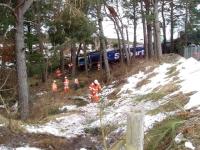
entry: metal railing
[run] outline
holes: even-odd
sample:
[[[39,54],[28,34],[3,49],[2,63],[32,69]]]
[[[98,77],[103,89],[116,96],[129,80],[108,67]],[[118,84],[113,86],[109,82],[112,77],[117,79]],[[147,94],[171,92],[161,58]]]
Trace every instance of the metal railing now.
[[[187,58],[193,57],[194,58],[198,60],[200,60],[200,46],[191,46],[193,45],[186,47],[184,49],[184,57]]]

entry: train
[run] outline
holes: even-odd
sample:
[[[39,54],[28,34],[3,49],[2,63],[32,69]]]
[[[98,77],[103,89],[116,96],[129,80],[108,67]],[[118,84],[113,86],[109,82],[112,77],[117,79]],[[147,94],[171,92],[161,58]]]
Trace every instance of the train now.
[[[87,61],[88,65],[95,65],[100,62],[100,55],[101,57],[100,51],[93,51],[95,52],[91,52],[87,53]],[[119,49],[111,49],[107,50],[107,58],[109,63],[117,62],[119,61],[121,56],[120,57],[120,53]],[[135,56],[138,57],[144,57],[144,47],[142,46],[137,46],[135,52]],[[80,55],[82,56],[78,56],[78,63],[77,61],[78,67],[82,67],[85,66],[85,60],[84,56]],[[133,56],[134,50],[134,48],[132,47],[130,48],[130,52],[131,54],[129,55]]]

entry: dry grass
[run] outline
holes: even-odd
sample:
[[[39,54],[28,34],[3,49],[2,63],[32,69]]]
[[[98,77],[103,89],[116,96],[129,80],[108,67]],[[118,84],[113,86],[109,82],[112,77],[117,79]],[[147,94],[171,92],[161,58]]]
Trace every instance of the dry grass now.
[[[168,102],[155,109],[148,112],[148,114],[155,115],[161,112],[169,112],[173,111],[178,110],[184,111],[184,108],[183,107],[188,103],[189,99],[189,98],[185,93],[184,95],[181,91],[180,93],[174,95],[168,98]]]
[[[136,88],[140,88],[145,85],[151,82],[152,81],[148,80],[157,74],[153,72],[154,73],[151,73],[144,79],[140,81],[136,84]]]
[[[168,70],[166,74],[169,75],[173,73],[177,70],[177,66],[173,66],[169,68],[166,69]]]
[[[172,93],[180,89],[180,86],[175,84],[176,83],[169,83],[163,86],[159,87],[158,87],[153,90],[154,92],[158,92],[165,93],[167,95]]]
[[[146,79],[144,79],[140,81],[136,84],[136,88],[140,88],[145,85],[151,82],[149,81],[151,80],[149,80],[145,78]]]

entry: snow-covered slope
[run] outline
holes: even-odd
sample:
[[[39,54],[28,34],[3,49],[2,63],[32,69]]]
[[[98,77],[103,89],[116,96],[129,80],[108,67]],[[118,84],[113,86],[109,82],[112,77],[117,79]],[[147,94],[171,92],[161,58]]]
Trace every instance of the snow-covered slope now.
[[[145,132],[150,128],[152,128],[154,123],[161,121],[170,115],[172,115],[179,110],[174,110],[170,112],[159,112],[154,115],[148,113],[148,112],[157,108],[163,103],[166,102],[169,97],[174,95],[180,92],[186,93],[195,92],[190,97],[189,102],[185,105],[183,109],[192,109],[190,108],[200,109],[200,86],[197,85],[200,83],[200,62],[199,62],[192,58],[188,59],[181,58],[177,63],[169,64],[165,63],[157,67],[151,71],[148,66],[144,72],[141,71],[137,74],[131,76],[127,78],[127,83],[120,87],[115,87],[114,84],[103,88],[102,97],[102,103],[96,104],[89,104],[85,106],[79,107],[73,106],[74,113],[67,113],[63,116],[42,125],[26,125],[25,127],[28,132],[41,133],[46,133],[64,137],[68,138],[75,137],[79,135],[84,135],[87,129],[99,128],[101,127],[100,120],[100,110],[102,105],[104,113],[102,117],[102,121],[103,125],[108,125],[113,127],[113,133],[121,132],[125,132],[126,128],[126,118],[128,113],[133,109],[142,109],[146,112],[145,119]],[[156,92],[165,86],[173,84],[179,87],[171,92],[166,93],[156,101],[151,100],[145,101],[145,97],[142,101],[137,101],[137,98],[143,95],[151,94],[152,92]],[[106,97],[114,91],[119,91],[115,99],[109,99]],[[148,80],[149,81],[139,87],[138,88],[138,83],[144,80]],[[69,108],[66,106],[62,108]],[[67,111],[70,112],[71,108]]]

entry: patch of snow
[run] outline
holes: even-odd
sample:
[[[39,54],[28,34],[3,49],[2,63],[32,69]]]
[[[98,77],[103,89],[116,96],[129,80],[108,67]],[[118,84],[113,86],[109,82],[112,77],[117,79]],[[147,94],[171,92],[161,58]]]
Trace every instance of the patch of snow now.
[[[41,149],[33,147],[27,147],[29,146],[25,147],[19,147],[15,149],[17,150],[41,150]]]
[[[146,131],[152,128],[153,126],[156,122],[160,122],[167,118],[168,117],[175,114],[176,111],[173,112],[162,113],[158,113],[158,114],[152,116],[150,115],[145,115],[144,122],[145,120],[144,127],[144,131]]]
[[[127,93],[127,91],[128,91],[132,92],[128,94],[132,94],[143,95],[152,92],[152,90],[160,86],[167,84],[171,79],[165,78],[167,77],[166,72],[167,74],[168,68],[169,68],[173,66],[172,64],[167,64],[165,63],[156,68],[151,72],[147,74],[143,74],[145,73],[140,71],[138,74],[132,76],[127,79],[128,83],[129,84],[125,84],[122,89],[119,93],[119,94],[123,93]],[[148,75],[153,74],[151,73],[155,73],[155,76],[149,79],[150,81],[150,83],[146,84],[140,88],[138,90],[136,87],[137,83],[143,80],[144,79],[146,79]]]
[[[0,128],[1,127],[5,126],[5,124],[0,124]]]
[[[38,96],[43,96],[41,95],[47,94],[47,91],[43,91],[35,94]]]
[[[190,58],[184,61],[184,59],[181,64],[177,66],[177,70],[179,71],[179,77],[182,82],[180,83],[181,87],[180,91],[184,92],[185,93],[194,92],[192,91],[197,91],[197,93],[196,93],[190,97],[190,101],[186,104],[184,108],[187,109],[189,109],[193,107],[198,107],[200,104],[199,98],[200,94],[200,88],[199,84],[200,80],[200,62],[194,59],[194,58]]]
[[[82,148],[79,149],[82,150],[86,150],[88,149]]]
[[[195,148],[191,142],[190,141],[186,141],[188,142],[185,142],[185,147],[192,150],[195,150]]]
[[[4,110],[5,106],[4,105],[0,105],[0,108],[3,108]]]
[[[159,114],[151,116],[152,115],[145,115],[144,122],[145,122],[144,125],[144,131],[148,131],[147,130],[152,128],[154,124],[154,123],[159,122],[160,122],[166,118],[167,116],[167,115],[163,113],[159,113]]]
[[[184,107],[184,109],[188,110],[186,109],[191,109],[191,108],[200,106],[200,99],[199,101],[200,95],[200,91],[191,96],[189,101]]]
[[[57,119],[53,121],[53,120],[43,125],[35,126],[29,126],[31,125],[25,126],[25,127],[28,132],[35,133],[43,133],[52,134],[56,136],[59,136],[68,138],[75,137],[78,135],[82,135],[84,132],[84,125],[86,118],[83,116],[77,114],[73,114],[71,115],[58,118]]]
[[[24,147],[20,147],[14,148],[8,147],[4,145],[0,145],[0,150],[41,150],[43,149],[33,147],[29,147],[28,145]]]
[[[72,111],[77,109],[77,106],[75,105],[66,105],[58,109],[61,111],[67,111],[65,110],[69,111]]]
[[[175,139],[176,144],[180,144],[181,142],[185,140],[185,139],[182,133],[180,133],[175,137],[174,141]]]

